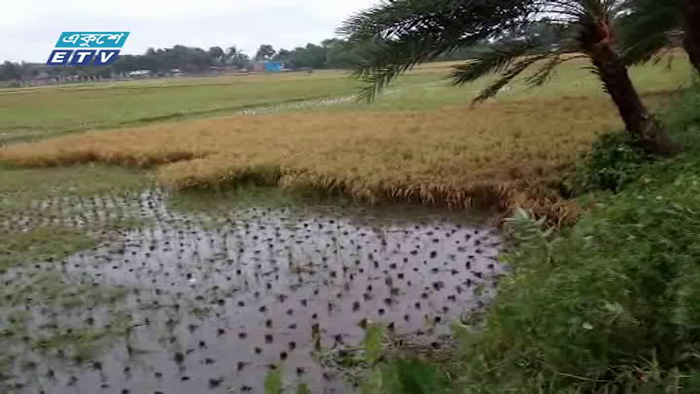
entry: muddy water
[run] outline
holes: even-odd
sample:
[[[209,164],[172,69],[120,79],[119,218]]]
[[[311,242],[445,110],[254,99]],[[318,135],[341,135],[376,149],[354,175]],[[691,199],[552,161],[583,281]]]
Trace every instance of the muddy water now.
[[[20,286],[47,272],[55,273],[66,287],[73,286],[81,302],[56,304],[48,300],[21,300],[0,304],[4,317],[20,311],[27,313],[25,339],[13,345],[23,353],[14,360],[4,384],[8,392],[91,393],[129,393],[263,392],[263,382],[270,368],[282,368],[285,384],[294,387],[303,381],[315,392],[352,392],[354,387],[343,379],[342,372],[320,365],[319,356],[362,341],[362,321],[383,322],[391,332],[438,347],[449,332],[449,323],[482,306],[491,295],[500,271],[495,258],[501,241],[497,232],[443,211],[404,207],[379,210],[329,206],[298,209],[247,208],[215,214],[183,214],[169,209],[161,193],[144,193],[135,208],[153,223],[144,229],[126,231],[112,241],[57,262],[41,262],[8,272],[0,277],[6,285]],[[61,354],[62,343],[46,351],[32,344],[48,332],[65,333],[68,327],[101,336],[102,350],[76,362]],[[5,318],[0,327],[6,329],[12,324]],[[84,340],[67,335],[69,341]],[[92,203],[103,208],[108,204]]]

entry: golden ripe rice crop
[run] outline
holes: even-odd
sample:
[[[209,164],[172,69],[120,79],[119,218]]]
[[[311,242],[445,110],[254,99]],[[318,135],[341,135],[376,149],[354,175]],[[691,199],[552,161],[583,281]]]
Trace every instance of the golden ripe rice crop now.
[[[407,112],[340,112],[255,115],[244,115],[111,131],[96,131],[52,139],[36,143],[10,146],[0,150],[0,160],[33,166],[48,166],[87,162],[101,162],[140,166],[157,166],[158,179],[164,184],[175,188],[206,187],[234,183],[243,179],[283,186],[301,186],[340,191],[364,200],[387,199],[458,205],[470,205],[487,201],[496,202],[503,207],[520,203],[519,190],[529,190],[574,161],[590,144],[595,132],[622,128],[616,111],[605,97],[561,97],[554,99],[513,99],[489,103],[474,107],[455,107],[431,111]]]

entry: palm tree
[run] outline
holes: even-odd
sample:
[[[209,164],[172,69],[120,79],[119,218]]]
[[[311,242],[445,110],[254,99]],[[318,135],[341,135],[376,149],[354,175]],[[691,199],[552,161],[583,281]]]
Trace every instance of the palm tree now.
[[[619,28],[621,39],[621,46],[625,61],[629,64],[643,63],[665,52],[675,47],[684,46],[690,60],[696,71],[700,74],[700,23],[691,21],[700,21],[700,0],[627,0],[625,5],[626,11],[624,16],[620,19]]]
[[[591,61],[594,71],[613,100],[630,135],[649,152],[659,154],[670,154],[676,150],[666,131],[652,116],[642,102],[629,77],[625,63],[615,49],[615,35],[613,23],[622,11],[623,0],[385,0],[379,5],[356,14],[345,22],[339,31],[358,43],[362,49],[362,61],[355,66],[356,75],[369,83],[360,96],[370,100],[396,77],[417,65],[458,49],[488,43],[485,50],[478,52],[472,60],[455,68],[452,74],[454,85],[460,85],[471,82],[495,72],[500,76],[476,97],[475,102],[488,99],[531,66],[537,69],[525,80],[532,85],[541,85],[547,82],[558,65],[576,58],[585,57]],[[544,42],[531,34],[516,38],[506,32],[528,31],[529,26],[544,18],[566,27],[560,42]]]
[[[229,46],[226,52],[226,57],[229,59],[235,58],[239,53],[241,53],[237,47],[235,46]]]

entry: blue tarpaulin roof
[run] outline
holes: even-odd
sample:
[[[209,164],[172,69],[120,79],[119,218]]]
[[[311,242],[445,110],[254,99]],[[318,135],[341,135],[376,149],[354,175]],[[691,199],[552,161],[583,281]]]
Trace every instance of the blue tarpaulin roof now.
[[[279,72],[283,69],[283,64],[280,62],[269,62],[265,64],[265,71],[270,72]]]

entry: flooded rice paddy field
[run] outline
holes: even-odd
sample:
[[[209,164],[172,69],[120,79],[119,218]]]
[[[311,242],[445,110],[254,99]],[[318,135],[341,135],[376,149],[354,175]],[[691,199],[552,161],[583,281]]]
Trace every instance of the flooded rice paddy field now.
[[[450,323],[485,305],[501,273],[496,257],[501,240],[496,230],[471,222],[457,213],[413,207],[368,208],[324,205],[293,208],[244,208],[197,212],[174,210],[165,193],[153,190],[131,197],[60,198],[35,203],[34,210],[43,214],[0,218],[1,228],[30,228],[41,225],[59,225],[82,229],[109,239],[92,248],[59,260],[27,263],[0,274],[2,289],[0,304],[0,392],[92,393],[121,393],[264,392],[263,383],[270,369],[280,368],[289,388],[303,382],[314,392],[353,392],[353,386],[344,379],[342,371],[320,361],[328,354],[362,342],[365,322],[384,323],[388,333],[438,348],[449,335]],[[110,221],[128,218],[142,223],[138,229],[108,230]]]

